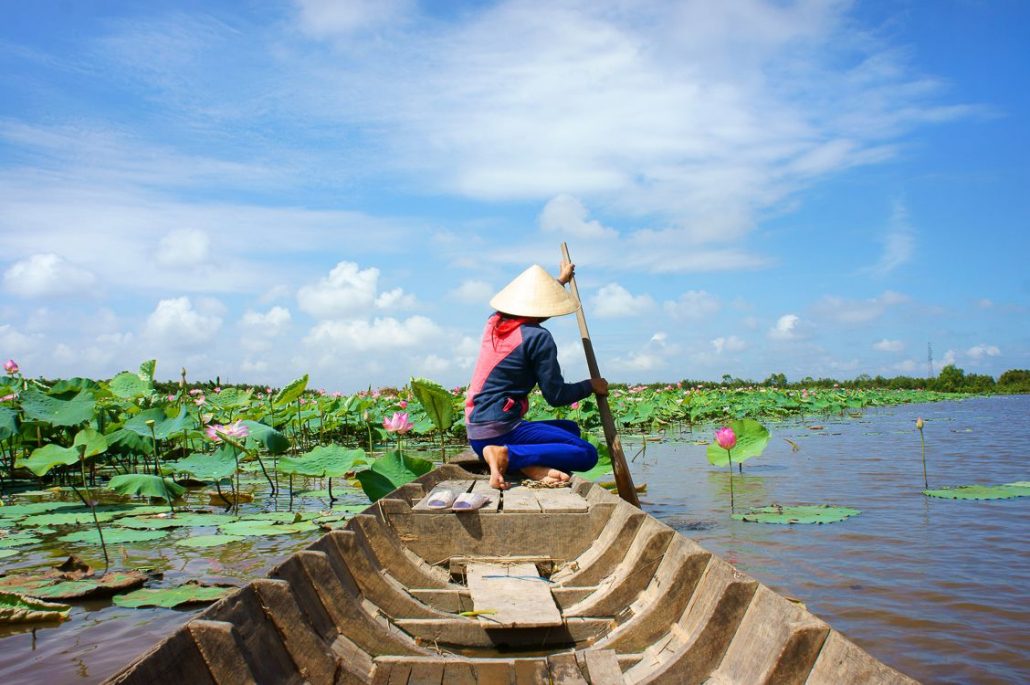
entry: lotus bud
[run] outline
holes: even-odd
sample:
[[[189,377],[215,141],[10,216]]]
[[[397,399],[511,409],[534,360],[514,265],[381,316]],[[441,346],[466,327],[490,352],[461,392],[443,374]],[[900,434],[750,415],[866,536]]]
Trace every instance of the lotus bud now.
[[[19,367],[17,363],[12,359],[8,359],[3,366],[7,374],[11,375],[15,374],[19,372]]]
[[[718,445],[722,448],[728,450],[732,449],[736,444],[737,439],[735,433],[731,427],[723,427],[715,432],[715,438]]]
[[[923,430],[925,423],[924,425],[924,420],[920,417],[918,417],[916,421],[916,428],[921,431]]]
[[[155,424],[155,420],[151,419],[145,421],[145,425],[152,428]]]

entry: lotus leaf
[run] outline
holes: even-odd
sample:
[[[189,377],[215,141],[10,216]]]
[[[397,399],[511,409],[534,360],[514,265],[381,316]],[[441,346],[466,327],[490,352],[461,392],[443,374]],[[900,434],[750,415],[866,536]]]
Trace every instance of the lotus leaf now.
[[[33,597],[50,600],[75,600],[103,598],[140,587],[146,582],[148,576],[138,571],[112,572],[100,577],[89,577],[75,578],[73,574],[29,574],[4,577],[0,589],[12,591]]]
[[[786,507],[774,504],[769,506],[754,509],[742,514],[734,514],[732,518],[743,521],[777,524],[819,524],[837,522],[859,514],[860,510],[850,508],[827,505],[802,505]]]
[[[19,423],[17,413],[9,407],[0,407],[0,441],[5,441],[19,434]]]
[[[65,466],[77,463],[79,459],[79,451],[74,448],[64,447],[54,444],[48,444],[33,450],[28,458],[19,457],[16,461],[16,467],[28,469],[38,477],[42,477],[56,466]]]
[[[141,589],[127,594],[115,597],[113,601],[116,605],[129,608],[152,607],[172,608],[185,605],[207,604],[217,601],[236,589],[231,587],[216,587],[200,585],[199,583],[188,582],[178,587],[156,589],[152,588]]]
[[[282,524],[271,522],[242,520],[220,526],[219,530],[224,534],[237,536],[267,536],[308,532],[316,530],[315,526],[309,522]]]
[[[4,549],[29,545],[38,543],[42,541],[40,538],[34,536],[30,533],[26,532],[18,532],[12,534],[0,537],[0,549]]]
[[[146,381],[152,382],[154,379],[156,368],[156,358],[142,362],[140,365],[138,374],[140,378]]]
[[[50,395],[64,399],[74,396],[84,390],[96,391],[102,388],[96,381],[90,379],[79,377],[72,377],[74,378],[60,380],[53,384],[49,391]]]
[[[427,416],[431,419],[437,430],[444,432],[448,431],[453,423],[454,408],[451,393],[440,385],[430,380],[422,378],[412,378],[410,384],[413,394],[426,411]]]
[[[288,404],[299,398],[303,393],[307,386],[309,377],[307,374],[291,382],[281,389],[275,396],[273,402],[277,405],[283,405]]]
[[[236,388],[227,388],[218,393],[210,393],[206,395],[207,402],[212,405],[222,409],[226,409],[243,406],[249,403],[252,392],[251,390],[243,390]]]
[[[154,421],[153,429],[154,437],[160,440],[165,440],[175,435],[179,435],[196,427],[197,423],[194,417],[188,413],[186,408],[182,407],[176,417],[167,417],[163,409],[157,408],[144,411],[126,422],[125,429],[147,438],[151,438],[151,426],[147,426],[147,421]]]
[[[263,423],[249,420],[246,420],[242,423],[247,426],[249,433],[247,439],[247,444],[261,444],[269,453],[276,454],[286,452],[290,447],[290,442],[281,432]]]
[[[145,474],[124,474],[112,477],[107,486],[109,489],[124,495],[140,495],[164,499],[168,501],[183,494],[187,490],[169,478]]]
[[[149,380],[141,378],[139,374],[128,372],[122,372],[117,375],[108,382],[108,386],[111,392],[118,397],[125,399],[131,399],[148,396],[154,392],[154,388]]]
[[[280,473],[314,477],[339,477],[354,469],[355,464],[364,464],[366,456],[363,449],[347,449],[339,445],[326,445],[317,447],[296,458],[284,457],[278,460],[277,469]]]
[[[269,521],[281,523],[298,523],[304,521],[309,521],[318,517],[318,512],[262,512],[260,513],[248,514],[241,520],[248,520]]]
[[[923,494],[931,497],[951,499],[981,500],[1007,499],[1030,496],[1030,483],[1025,481],[998,485],[989,486],[983,485],[970,485],[928,490],[924,490]]]
[[[760,455],[764,450],[770,439],[769,431],[760,423],[752,419],[742,419],[729,421],[729,427],[733,429],[736,436],[736,445],[730,450],[733,463],[737,464]],[[713,466],[727,466],[729,462],[728,452],[713,441],[707,448],[707,459]]]
[[[208,481],[220,481],[234,474],[237,467],[237,462],[233,449],[227,445],[223,445],[213,453],[192,453],[187,457],[178,461],[165,464],[163,468],[175,473],[185,472],[198,479]]]
[[[137,530],[161,530],[179,527],[185,527],[186,524],[182,522],[176,517],[161,518],[153,517],[127,517],[118,519],[113,525]]]
[[[91,428],[84,428],[77,433],[73,441],[73,448],[79,449],[80,447],[84,446],[83,456],[89,458],[106,452],[108,445],[105,436]]]
[[[222,546],[231,543],[245,540],[246,538],[241,536],[220,534],[193,536],[176,541],[176,545],[181,547],[202,548]]]
[[[19,550],[15,549],[0,549],[0,559],[2,559],[17,555]]]
[[[103,539],[106,544],[119,544],[141,542],[160,539],[167,535],[167,531],[157,530],[136,530],[120,528],[109,528],[104,531]],[[97,530],[85,530],[64,535],[57,539],[64,542],[100,544],[100,537]]]
[[[373,461],[369,469],[360,472],[356,475],[366,495],[373,503],[400,486],[412,481],[431,470],[433,466],[432,462],[420,458],[403,456],[399,451],[391,451],[382,457]]]
[[[113,449],[118,452],[136,454],[149,453],[151,448],[141,435],[125,428],[121,428],[105,435],[109,450]],[[149,431],[146,436],[149,441]]]
[[[95,402],[91,392],[84,390],[80,392],[70,400],[62,400],[42,393],[33,389],[29,389],[21,393],[19,397],[22,409],[26,417],[48,423],[54,426],[74,426],[85,422],[93,417],[95,408]]]
[[[0,625],[11,624],[53,621],[62,621],[67,619],[71,606],[36,600],[16,593],[6,592],[0,592]]]
[[[223,514],[209,514],[193,512],[178,512],[172,517],[163,518],[149,517],[136,517],[118,520],[116,523],[125,527],[140,529],[160,529],[174,527],[198,527],[223,525],[238,520],[235,516]],[[164,511],[167,515],[167,507]]]
[[[589,442],[597,449],[598,455],[598,460],[597,464],[586,472],[577,473],[577,475],[586,480],[595,481],[600,478],[613,472],[613,468],[610,455],[610,451],[607,444],[592,434],[587,433],[584,438]]]
[[[54,501],[47,501],[8,505],[0,508],[0,513],[5,517],[17,517],[68,508],[73,508],[82,507],[79,502]]]
[[[21,521],[21,525],[30,527],[41,526],[53,526],[86,525],[93,524],[93,515],[88,509],[82,508],[80,510],[27,516]],[[115,513],[107,511],[97,511],[96,516],[98,521],[103,522],[110,521],[115,518]]]

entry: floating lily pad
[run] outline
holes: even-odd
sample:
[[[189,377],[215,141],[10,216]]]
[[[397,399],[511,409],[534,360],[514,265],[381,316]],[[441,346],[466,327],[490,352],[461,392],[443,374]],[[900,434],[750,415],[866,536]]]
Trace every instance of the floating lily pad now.
[[[92,513],[88,509],[83,511],[51,513],[28,516],[21,520],[21,525],[30,527],[41,526],[47,526],[92,525],[94,522]],[[116,515],[112,512],[97,511],[96,517],[102,523],[113,520]]]
[[[774,504],[769,506],[753,509],[743,514],[734,514],[732,518],[743,521],[776,524],[819,524],[837,522],[859,514],[860,510],[850,508],[827,505],[802,505],[786,507]]]
[[[168,500],[176,498],[185,493],[186,489],[179,485],[169,478],[145,474],[125,474],[112,477],[108,484],[108,488],[124,495],[139,495]]]
[[[311,520],[319,516],[318,512],[260,512],[262,513],[248,514],[242,520],[252,520],[267,521],[283,523],[297,523]]]
[[[207,535],[193,536],[179,540],[175,544],[178,546],[194,548],[202,548],[222,546],[228,544],[245,540],[245,537],[234,535],[215,534]]]
[[[182,522],[176,517],[163,518],[151,517],[126,517],[118,520],[113,525],[125,528],[140,530],[161,530],[179,527],[184,527],[186,524]]]
[[[142,589],[123,595],[115,597],[113,603],[119,606],[132,608],[147,607],[157,607],[172,608],[185,605],[208,604],[220,599],[235,589],[230,587],[217,587],[205,586],[195,583],[186,583],[178,587],[154,589],[150,588]]]
[[[0,592],[0,625],[54,621],[62,621],[67,619],[71,606],[53,603],[38,600],[11,592]]]
[[[141,587],[147,581],[147,575],[137,571],[112,572],[100,577],[88,577],[76,578],[74,573],[64,574],[51,572],[47,574],[26,574],[4,577],[0,582],[0,590],[16,592],[28,596],[44,599],[71,600],[94,599],[109,597],[116,594]]]
[[[38,543],[43,540],[27,532],[17,532],[12,534],[0,537],[0,549],[4,549],[29,545]]]
[[[105,544],[120,544],[150,541],[165,537],[168,532],[159,530],[136,530],[120,528],[106,528],[103,536]],[[98,533],[95,529],[75,532],[63,536],[57,539],[64,542],[100,544],[100,538]]]
[[[50,512],[68,508],[75,508],[83,506],[78,502],[56,501],[46,501],[9,505],[0,508],[0,516],[7,518],[11,518]]]
[[[317,530],[310,522],[280,524],[264,521],[250,521],[244,520],[220,526],[219,530],[225,534],[243,536],[268,536],[306,532]]]
[[[984,500],[1007,499],[1030,496],[1030,482],[1025,481],[990,486],[980,485],[970,485],[922,491],[925,495],[938,498],[972,500]]]
[[[125,518],[118,520],[117,524],[128,528],[145,529],[163,529],[177,527],[193,527],[216,526],[222,525],[236,521],[237,517],[224,514],[208,514],[192,512],[181,512],[169,517],[160,517],[154,516]]]
[[[2,559],[17,555],[19,550],[15,549],[0,549],[0,559]]]

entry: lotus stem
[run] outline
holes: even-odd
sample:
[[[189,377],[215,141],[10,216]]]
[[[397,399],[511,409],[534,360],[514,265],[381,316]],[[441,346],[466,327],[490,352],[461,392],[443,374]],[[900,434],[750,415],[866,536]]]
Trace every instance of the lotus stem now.
[[[922,426],[918,426],[920,434],[921,444],[921,449],[922,463],[924,474],[924,489],[929,489],[928,482],[926,461],[925,454],[925,439]]]
[[[732,473],[732,457],[731,450],[727,449],[728,462],[729,468],[729,483],[730,487],[731,509],[731,516],[734,512],[734,493]]]
[[[72,485],[73,490],[79,498],[90,510],[97,530],[105,560],[105,569],[102,576],[106,576],[109,570],[109,557],[98,517],[97,517],[92,499],[86,500],[79,491]],[[79,463],[84,489],[85,487],[85,456],[86,446],[81,444],[78,448],[80,457]]]
[[[152,442],[154,458],[154,475],[160,476],[159,465],[159,458],[156,434],[154,426],[155,422],[149,419],[146,423],[150,430],[152,437]]]

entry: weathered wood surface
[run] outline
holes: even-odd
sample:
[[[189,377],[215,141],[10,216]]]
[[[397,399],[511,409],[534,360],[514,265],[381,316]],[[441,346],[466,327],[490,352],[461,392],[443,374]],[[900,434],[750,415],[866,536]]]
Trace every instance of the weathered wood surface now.
[[[121,685],[147,685],[170,681],[220,685],[241,683],[430,684],[675,683],[828,685],[832,683],[911,683],[915,682],[876,660],[816,617],[594,484],[576,481],[571,489],[514,488],[503,493],[490,489],[487,482],[449,464],[388,495],[349,522],[281,563],[267,579],[255,581],[206,610],[109,681]],[[455,483],[493,496],[487,509],[461,514],[419,508],[427,492]],[[457,615],[473,609],[497,612],[476,618]]]
[[[536,628],[562,625],[562,616],[551,594],[549,581],[539,577],[537,567],[532,563],[503,564],[476,562],[469,562],[466,567],[467,585],[471,595],[474,610],[478,612],[494,612],[480,617],[480,621],[486,628]]]

